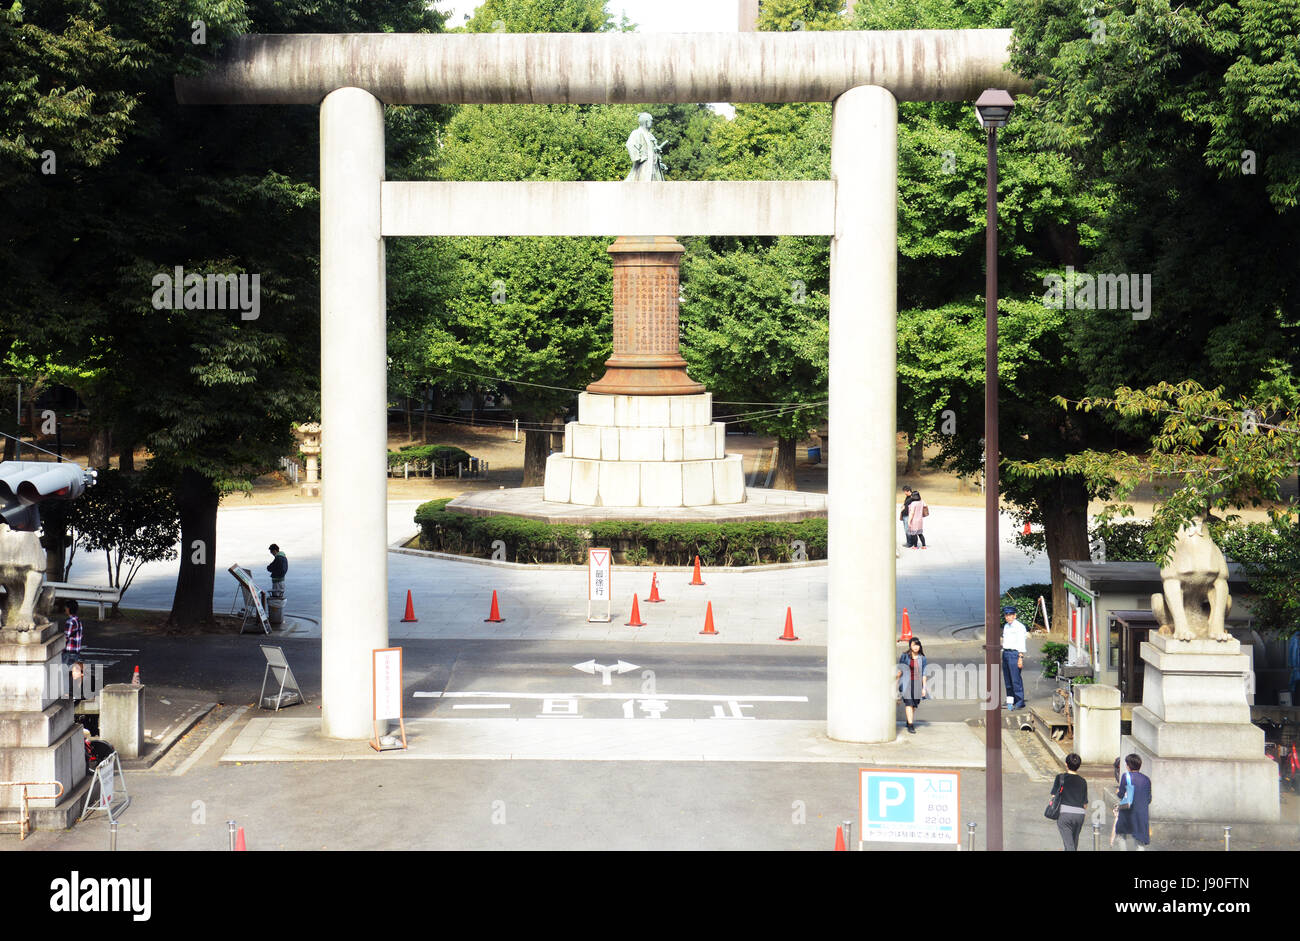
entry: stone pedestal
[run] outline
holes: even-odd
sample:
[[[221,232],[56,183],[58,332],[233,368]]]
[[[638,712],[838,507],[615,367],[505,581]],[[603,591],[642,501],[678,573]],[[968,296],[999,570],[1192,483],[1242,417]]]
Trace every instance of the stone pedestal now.
[[[59,782],[64,789],[62,798],[31,797],[33,825],[40,829],[63,829],[70,825],[80,811],[76,803],[86,779],[84,739],[80,725],[74,722],[72,700],[58,698],[65,637],[57,625],[46,623],[28,631],[0,630],[0,781]],[[21,788],[0,787],[0,822],[16,821],[21,807]],[[29,788],[31,795],[49,795],[51,788]]]
[[[105,687],[100,694],[100,737],[110,743],[122,758],[139,758],[143,752],[144,738],[144,687],[127,684],[114,684]]]
[[[1121,740],[1120,691],[1114,687],[1102,685],[1084,685],[1075,687],[1074,751],[1078,754],[1084,764],[1109,764],[1120,754]]]
[[[543,495],[546,501],[591,506],[676,508],[744,503],[745,493],[741,454],[725,454],[725,423],[711,421],[711,394],[667,396],[601,395],[586,392],[579,394],[578,421],[566,425],[563,452],[548,457]]]
[[[1251,724],[1247,693],[1250,660],[1237,640],[1219,641],[1207,639],[1180,641],[1154,632],[1139,650],[1145,665],[1143,704],[1133,709],[1132,734],[1124,739],[1123,750],[1137,752],[1143,759],[1142,771],[1151,778],[1153,791],[1151,813],[1153,820],[1231,822],[1276,822],[1279,818],[1278,766],[1264,754],[1264,731]]]

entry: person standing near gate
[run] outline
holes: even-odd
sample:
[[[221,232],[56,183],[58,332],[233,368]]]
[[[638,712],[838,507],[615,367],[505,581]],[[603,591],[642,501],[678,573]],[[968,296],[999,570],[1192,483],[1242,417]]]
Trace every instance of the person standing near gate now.
[[[1004,708],[1013,710],[1024,709],[1025,704],[1022,674],[1027,638],[1027,628],[1017,619],[1015,607],[1007,606],[1002,609],[1005,623],[1002,632],[1002,655],[1003,677],[1007,696],[1014,700]]]
[[[272,597],[284,595],[284,581],[288,566],[287,555],[273,542],[268,548],[273,557],[271,562],[267,567],[272,583]]]

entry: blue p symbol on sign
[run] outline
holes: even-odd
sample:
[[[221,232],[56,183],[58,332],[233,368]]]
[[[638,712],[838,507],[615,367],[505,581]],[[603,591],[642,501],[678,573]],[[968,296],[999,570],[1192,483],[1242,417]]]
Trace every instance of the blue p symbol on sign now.
[[[899,777],[872,777],[868,791],[867,819],[871,822],[912,822],[914,818],[914,783],[912,779]]]

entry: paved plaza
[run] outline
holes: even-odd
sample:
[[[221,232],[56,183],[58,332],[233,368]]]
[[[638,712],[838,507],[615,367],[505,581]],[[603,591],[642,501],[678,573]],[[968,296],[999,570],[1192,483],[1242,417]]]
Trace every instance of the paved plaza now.
[[[637,643],[776,644],[789,606],[801,644],[826,645],[827,565],[821,562],[738,570],[704,569],[704,587],[691,587],[689,569],[660,569],[659,588],[664,604],[647,604],[652,568],[616,566],[611,623],[587,623],[586,569],[579,566],[531,566],[452,559],[400,548],[418,532],[413,519],[418,500],[388,503],[389,638],[395,643],[410,638],[472,638],[570,640],[632,640]],[[895,624],[906,606],[914,633],[930,640],[983,623],[983,509],[935,506],[926,521],[927,550],[899,550]],[[311,505],[222,508],[217,522],[217,611],[229,611],[237,586],[224,569],[236,562],[251,569],[258,584],[269,589],[267,545],[275,541],[289,556],[286,612],[292,620],[289,636],[320,637],[320,506]],[[175,585],[175,562],[144,565],[126,596],[126,607],[169,609]],[[1050,581],[1045,553],[1032,560],[1013,545],[1014,523],[1004,514],[1001,562],[1001,587]],[[81,552],[76,558],[70,581],[93,584],[102,581],[102,555]],[[712,602],[718,637],[700,636],[708,602]],[[633,592],[639,596],[643,628],[627,628]],[[496,589],[504,622],[486,625],[492,591]],[[407,589],[411,592],[418,622],[402,623]]]

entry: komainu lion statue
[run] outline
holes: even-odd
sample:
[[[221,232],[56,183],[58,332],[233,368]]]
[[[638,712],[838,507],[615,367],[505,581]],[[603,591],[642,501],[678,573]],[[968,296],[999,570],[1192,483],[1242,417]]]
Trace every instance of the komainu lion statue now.
[[[1204,519],[1198,517],[1183,526],[1178,532],[1171,555],[1160,571],[1164,592],[1151,595],[1152,612],[1159,625],[1159,633],[1179,640],[1210,639],[1225,641],[1233,639],[1224,626],[1231,607],[1231,598],[1228,591],[1228,570],[1224,555],[1208,534]]]
[[[46,620],[43,615],[48,613],[49,599],[42,596],[53,592],[41,589],[46,559],[38,532],[14,530],[0,521],[0,585],[4,585],[6,606],[3,628],[13,630],[29,630]]]

